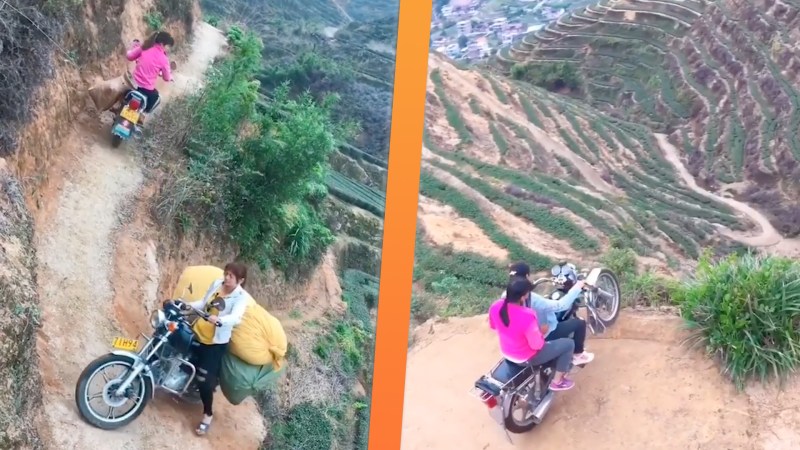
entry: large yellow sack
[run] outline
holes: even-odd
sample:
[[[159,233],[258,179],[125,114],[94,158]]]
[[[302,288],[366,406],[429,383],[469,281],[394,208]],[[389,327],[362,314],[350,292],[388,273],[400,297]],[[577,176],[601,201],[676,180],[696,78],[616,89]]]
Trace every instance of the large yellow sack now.
[[[255,366],[260,366],[272,364],[274,371],[282,369],[287,350],[288,341],[281,323],[248,295],[248,305],[241,323],[233,328],[231,339],[229,346],[229,352],[246,363]]]
[[[208,265],[206,266],[189,266],[184,269],[173,292],[173,299],[181,299],[187,303],[201,300],[215,281],[223,278],[224,274],[223,269],[213,266]]]
[[[88,90],[88,94],[94,103],[96,108],[101,112],[108,110],[121,99],[128,90],[136,89],[136,84],[129,70],[122,75],[109,80],[104,80],[93,86]]]

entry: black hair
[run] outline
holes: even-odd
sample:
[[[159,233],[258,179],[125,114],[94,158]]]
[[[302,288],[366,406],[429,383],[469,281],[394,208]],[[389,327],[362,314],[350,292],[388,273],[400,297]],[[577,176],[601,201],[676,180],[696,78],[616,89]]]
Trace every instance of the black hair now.
[[[500,310],[500,319],[507,328],[510,324],[510,319],[508,315],[508,303],[511,302],[517,303],[528,293],[532,290],[534,286],[528,279],[516,276],[510,281],[507,286],[504,302]]]
[[[167,32],[163,31],[157,31],[150,35],[145,41],[142,46],[142,50],[146,50],[152,47],[156,44],[159,44],[171,46],[174,45],[174,40],[172,36]]]
[[[527,277],[530,273],[530,268],[528,264],[524,262],[520,261],[509,265],[509,274],[510,278],[519,277]]]

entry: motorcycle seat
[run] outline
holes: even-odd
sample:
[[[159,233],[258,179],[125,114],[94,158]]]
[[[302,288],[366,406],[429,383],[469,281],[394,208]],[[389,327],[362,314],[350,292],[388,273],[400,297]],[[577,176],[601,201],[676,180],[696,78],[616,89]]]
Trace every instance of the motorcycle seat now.
[[[506,384],[528,367],[527,366],[515,363],[504,358],[499,365],[492,371],[491,376],[499,382]]]

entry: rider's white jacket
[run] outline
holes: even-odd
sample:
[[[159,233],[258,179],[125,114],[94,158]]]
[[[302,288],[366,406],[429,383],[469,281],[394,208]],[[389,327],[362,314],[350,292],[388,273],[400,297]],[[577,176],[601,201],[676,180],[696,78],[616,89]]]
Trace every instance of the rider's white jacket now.
[[[225,307],[221,309],[218,315],[219,320],[223,326],[215,327],[214,344],[224,344],[229,342],[231,338],[233,328],[241,322],[247,307],[248,294],[241,286],[237,286],[229,295],[223,298]],[[198,309],[205,310],[206,304],[220,287],[224,280],[220,278],[212,284],[203,298],[195,302],[188,303],[193,307]]]

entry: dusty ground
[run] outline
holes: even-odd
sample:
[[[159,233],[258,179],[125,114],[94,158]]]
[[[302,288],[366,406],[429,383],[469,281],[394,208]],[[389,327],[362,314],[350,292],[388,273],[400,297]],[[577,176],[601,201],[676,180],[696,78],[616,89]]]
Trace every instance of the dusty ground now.
[[[795,427],[799,419],[797,390],[792,388],[781,394],[771,388],[748,388],[747,393],[737,393],[730,383],[721,377],[716,366],[701,354],[680,346],[684,333],[679,318],[662,315],[646,315],[624,311],[617,325],[603,338],[590,338],[587,348],[596,354],[595,361],[573,376],[577,386],[572,390],[558,394],[543,424],[527,434],[513,435],[511,444],[480,402],[468,393],[476,379],[500,360],[497,339],[486,323],[486,316],[451,320],[447,323],[420,326],[416,333],[416,343],[408,355],[402,445],[403,450],[450,448],[465,450],[494,450],[518,448],[590,448],[599,450],[628,448],[669,449],[744,449],[785,450],[800,448],[800,435]]]
[[[40,262],[38,276],[44,321],[39,344],[45,382],[44,397],[49,447],[55,449],[113,448],[118,449],[164,448],[185,449],[256,449],[263,438],[264,424],[252,401],[233,408],[219,392],[215,406],[216,418],[212,431],[206,439],[194,437],[193,428],[200,415],[199,407],[176,404],[170,399],[157,397],[135,423],[116,431],[102,431],[85,424],[78,415],[73,396],[77,376],[89,361],[107,352],[113,337],[143,331],[148,308],[155,301],[159,272],[153,244],[145,243],[145,251],[127,253],[129,278],[142,281],[134,285],[123,283],[114,271],[119,256],[114,241],[115,230],[127,221],[126,205],[141,187],[144,178],[133,141],[115,150],[109,147],[108,122],[79,127],[71,141],[76,148],[68,165],[51,168],[63,174],[65,179],[57,196],[48,201],[51,213],[41,215],[37,221],[37,251]],[[199,83],[204,70],[224,48],[224,38],[218,29],[199,23],[189,59],[178,66],[174,84],[160,84],[164,102]]]

